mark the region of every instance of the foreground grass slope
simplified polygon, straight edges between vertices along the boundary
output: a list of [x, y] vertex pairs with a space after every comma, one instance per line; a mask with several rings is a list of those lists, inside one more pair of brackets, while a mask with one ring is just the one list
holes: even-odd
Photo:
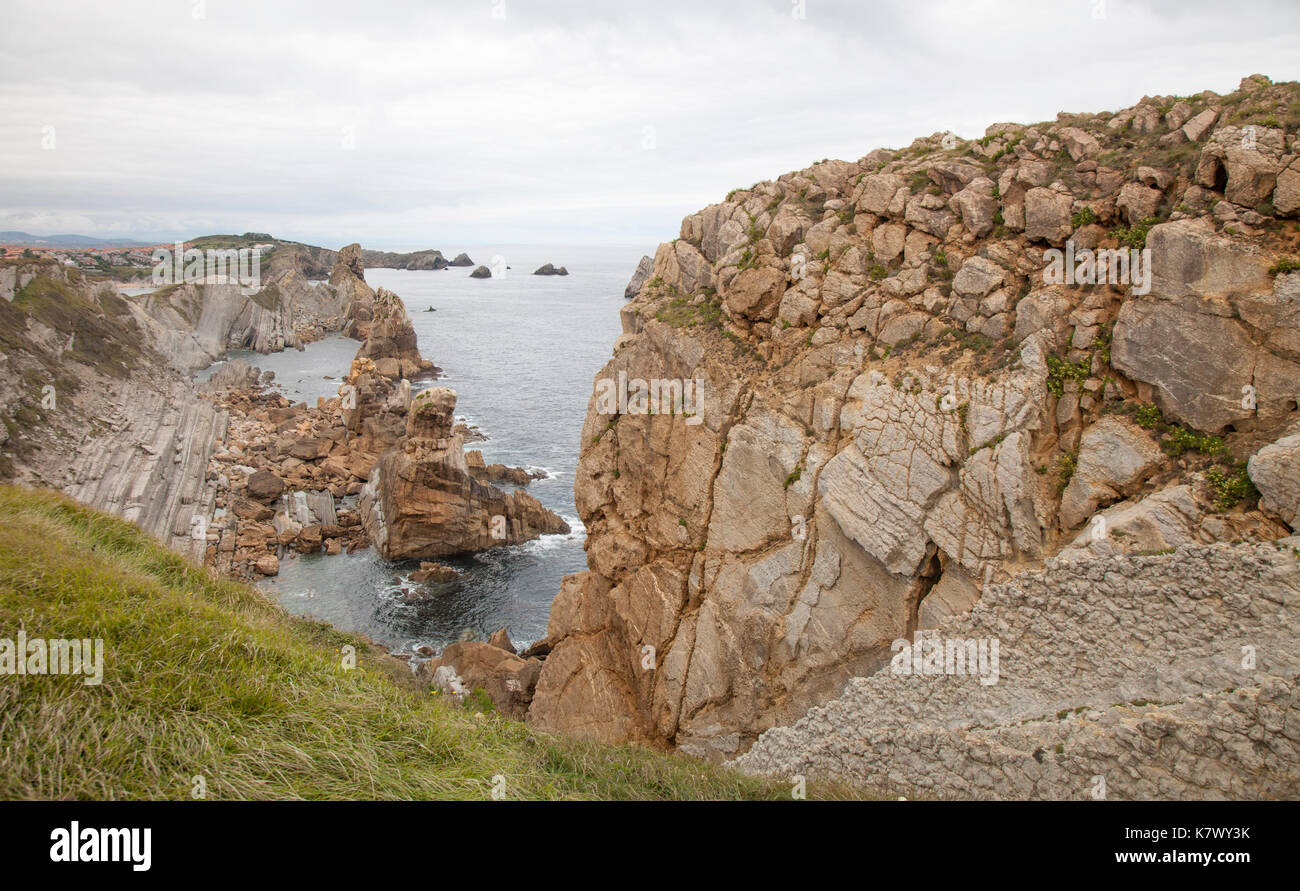
[[[0, 638], [16, 639], [21, 628], [30, 638], [103, 638], [105, 650], [102, 684], [88, 687], [80, 676], [0, 675], [0, 799], [190, 798], [194, 776], [204, 777], [208, 799], [353, 798], [363, 799], [490, 798], [494, 776], [503, 776], [506, 798], [789, 799], [790, 785], [762, 782], [679, 756], [632, 747], [607, 747], [551, 737], [494, 714], [472, 712], [423, 689], [400, 663], [385, 657], [358, 637], [288, 615], [252, 587], [218, 577], [168, 551], [131, 525], [89, 510], [53, 492], [0, 486]], [[344, 671], [342, 654], [348, 645], [357, 648], [357, 668]]]

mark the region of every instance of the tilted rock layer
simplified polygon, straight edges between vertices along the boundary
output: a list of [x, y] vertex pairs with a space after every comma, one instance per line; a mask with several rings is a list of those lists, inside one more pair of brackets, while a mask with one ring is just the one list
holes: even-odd
[[747, 771], [831, 779], [910, 797], [957, 798], [1143, 799], [1292, 798], [1300, 795], [1300, 651], [1293, 638], [1300, 611], [1300, 537], [1266, 544], [1183, 548], [1172, 555], [1051, 561], [1045, 571], [1023, 573], [1004, 585], [992, 585], [969, 615], [947, 619], [935, 632], [939, 640], [1000, 640], [997, 684], [983, 684], [974, 675], [901, 673], [889, 669], [852, 681], [840, 697], [788, 727], [769, 731], [735, 764]]
[[[974, 142], [939, 133], [900, 151], [878, 150], [855, 162], [827, 161], [741, 191], [683, 220], [679, 239], [658, 247], [651, 273], [622, 313], [623, 332], [589, 402], [575, 492], [587, 539], [588, 571], [566, 579], [552, 607], [545, 660], [527, 716], [542, 728], [605, 740], [641, 739], [713, 758], [740, 756], [764, 730], [791, 723], [890, 661], [892, 642], [971, 610], [992, 584], [1040, 567], [1062, 549], [1104, 563], [1135, 552], [1286, 535], [1296, 499], [1280, 446], [1260, 459], [1262, 503], [1242, 462], [1300, 421], [1298, 275], [1278, 260], [1300, 253], [1290, 171], [1296, 162], [1300, 87], [1250, 77], [1230, 96], [1150, 97], [1116, 114], [1071, 115], [1037, 126], [998, 124]], [[1110, 249], [1101, 278], [1079, 256]], [[654, 399], [687, 383], [694, 401]], [[1264, 107], [1281, 126], [1254, 121]]]

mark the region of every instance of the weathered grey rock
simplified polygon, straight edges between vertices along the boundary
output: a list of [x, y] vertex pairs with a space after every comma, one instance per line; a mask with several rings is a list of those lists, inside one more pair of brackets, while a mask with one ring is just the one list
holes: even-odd
[[[886, 666], [870, 676], [853, 680], [838, 699], [812, 711], [791, 726], [767, 731], [734, 765], [747, 772], [850, 783], [886, 795], [946, 799], [1090, 799], [1103, 787], [1106, 799], [1292, 798], [1300, 786], [1300, 747], [1290, 729], [1300, 718], [1300, 693], [1294, 682], [1300, 659], [1293, 628], [1300, 603], [1294, 537], [1280, 551], [1272, 546], [1188, 548], [1166, 556], [1112, 558], [1085, 563], [1063, 561], [988, 588], [970, 614], [944, 621], [936, 628], [940, 673], [901, 675]], [[946, 642], [995, 641], [999, 643], [996, 674], [987, 658], [980, 673], [941, 673], [957, 664], [945, 651]], [[1250, 641], [1254, 659], [1245, 660], [1240, 641]]]
[[1164, 454], [1154, 440], [1142, 429], [1116, 417], [1104, 417], [1083, 432], [1075, 470], [1062, 497], [1060, 520], [1063, 529], [1073, 529], [1092, 515], [1099, 505], [1116, 500], [1126, 494], [1164, 461]]
[[981, 299], [1005, 281], [1005, 270], [992, 261], [976, 256], [963, 263], [953, 280], [952, 287], [954, 293], [966, 298]]
[[1033, 241], [1045, 241], [1052, 244], [1062, 244], [1072, 231], [1071, 220], [1071, 197], [1067, 194], [1063, 194], [1047, 188], [1036, 187], [1028, 190], [1024, 198], [1024, 227], [1026, 237]]
[[636, 295], [653, 274], [654, 265], [653, 258], [644, 255], [639, 262], [625, 290], [624, 297], [630, 299]]
[[1292, 434], [1266, 446], [1250, 459], [1248, 465], [1249, 476], [1261, 494], [1260, 509], [1276, 514], [1294, 530], [1300, 527], [1300, 434]]

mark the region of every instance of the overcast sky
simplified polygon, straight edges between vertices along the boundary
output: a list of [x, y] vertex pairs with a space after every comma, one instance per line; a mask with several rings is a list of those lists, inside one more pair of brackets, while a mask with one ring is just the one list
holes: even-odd
[[1300, 2], [1153, 0], [1034, 0], [882, 3], [821, 0], [650, 0], [458, 0], [454, 2], [236, 2], [232, 0], [117, 0], [93, 3], [5, 0], [0, 37], [0, 229], [157, 238], [253, 230], [333, 246], [356, 240], [373, 247], [401, 249], [492, 243], [655, 243], [675, 236], [681, 217], [742, 187], [826, 157], [850, 159], [945, 129], [974, 138], [991, 122], [1049, 120], [1059, 111], [1117, 110], [1148, 94], [1230, 92], [1244, 75], [1261, 71], [1277, 80], [1300, 80]]

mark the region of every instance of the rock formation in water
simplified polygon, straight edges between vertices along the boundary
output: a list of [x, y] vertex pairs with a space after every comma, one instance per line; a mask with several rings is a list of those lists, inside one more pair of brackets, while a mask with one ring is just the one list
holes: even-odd
[[569, 533], [569, 525], [523, 490], [507, 495], [490, 485], [478, 482], [469, 472], [460, 435], [453, 430], [456, 393], [442, 386], [422, 391], [411, 403], [402, 447], [382, 455], [360, 496], [359, 505], [364, 527], [377, 551], [390, 559], [424, 559], [521, 543], [545, 534]]
[[556, 267], [550, 263], [546, 263], [533, 272], [534, 275], [545, 276], [553, 276], [551, 275], [566, 276], [570, 273], [564, 266]]
[[362, 250], [362, 260], [365, 268], [391, 268], [411, 270], [438, 270], [447, 268], [450, 264], [439, 250], [433, 249], [406, 253], [388, 252], [369, 250]]
[[469, 267], [475, 265], [466, 253], [461, 252], [450, 263], [449, 265], [455, 267]]
[[[1233, 576], [1213, 550], [1196, 558], [1210, 585], [1244, 592], [1257, 604], [1215, 620], [1227, 633], [1260, 628], [1249, 610], [1281, 609], [1284, 627], [1267, 668], [1164, 686], [1144, 671], [1088, 686], [1090, 621], [1126, 623], [1122, 576], [1155, 598], [1126, 632], [1136, 648], [1198, 622], [1197, 579], [1174, 559], [1134, 564], [1135, 554], [1173, 549], [1186, 560], [1216, 542], [1278, 540], [1296, 520], [1300, 382], [1300, 274], [1297, 270], [1300, 86], [1252, 77], [1230, 96], [1150, 97], [1116, 114], [1069, 115], [1035, 126], [996, 124], [978, 141], [940, 134], [854, 161], [826, 161], [740, 191], [682, 221], [680, 238], [658, 247], [651, 273], [622, 313], [623, 332], [589, 402], [574, 493], [587, 536], [588, 571], [566, 578], [551, 610], [546, 657], [528, 715], [538, 728], [592, 738], [666, 743], [709, 758], [741, 756], [765, 731], [809, 718], [743, 763], [761, 769], [808, 769], [859, 780], [885, 769], [886, 741], [916, 713], [926, 722], [906, 738], [908, 782], [922, 783], [922, 760], [944, 758], [935, 793], [1036, 794], [1066, 788], [1060, 770], [1037, 786], [978, 753], [1005, 744], [1046, 778], [1035, 753], [1048, 730], [1014, 730], [1013, 721], [1051, 722], [1058, 709], [1176, 696], [1141, 722], [1170, 720], [1234, 746], [1210, 727], [1245, 697], [1259, 716], [1251, 737], [1289, 764], [1264, 771], [1274, 786], [1295, 770], [1296, 741], [1281, 734], [1295, 662], [1295, 561], [1277, 561], [1269, 576]], [[960, 721], [985, 721], [975, 706], [925, 711], [921, 686], [884, 693], [895, 642], [934, 627], [965, 634], [977, 603], [1013, 677], [1041, 692], [965, 732]], [[1123, 762], [1125, 746], [1149, 756], [1122, 711], [1080, 718], [1098, 738], [1064, 774]], [[1058, 554], [1087, 579], [1107, 578], [1096, 617], [1076, 617], [1080, 593], [1051, 565]], [[1023, 630], [1059, 616], [1062, 639], [1044, 664]], [[1205, 658], [1240, 659], [1240, 647], [1187, 632]], [[836, 710], [864, 723], [813, 716], [856, 678]], [[1160, 785], [1155, 769], [1130, 785], [1140, 795]]]
[[[321, 258], [301, 246], [277, 244], [263, 288], [257, 289], [213, 278], [123, 300], [112, 286], [89, 284], [80, 273], [50, 262], [0, 264], [0, 314], [5, 327], [0, 365], [9, 375], [0, 386], [0, 476], [56, 487], [89, 504], [132, 520], [173, 546], [231, 575], [275, 575], [286, 551], [335, 554], [369, 545], [357, 511], [342, 508], [337, 499], [359, 494], [383, 453], [403, 447], [413, 380], [436, 374], [437, 368], [420, 356], [413, 325], [399, 296], [366, 284], [359, 245], [338, 252], [328, 283], [308, 281], [304, 271]], [[299, 344], [342, 328], [363, 341], [336, 397], [298, 405], [268, 387], [271, 378], [241, 361], [227, 362], [203, 385], [194, 386], [184, 374], [242, 346], [268, 352]], [[539, 531], [568, 530], [528, 496], [512, 497], [476, 482], [473, 494], [506, 517], [505, 542], [523, 540]], [[483, 463], [479, 454], [476, 473], [524, 485], [532, 478], [526, 471]], [[476, 549], [460, 535], [448, 552]]]
[[469, 278], [482, 279], [492, 278], [492, 271], [486, 266], [480, 265], [475, 268], [470, 274]]

